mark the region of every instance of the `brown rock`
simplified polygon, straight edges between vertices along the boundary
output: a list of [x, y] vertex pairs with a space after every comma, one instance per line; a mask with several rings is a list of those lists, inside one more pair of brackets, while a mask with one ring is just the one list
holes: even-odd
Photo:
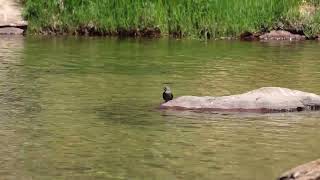
[[275, 87], [265, 87], [242, 94], [228, 96], [216, 97], [204, 96], [206, 97], [186, 96], [179, 97], [161, 105], [161, 108], [167, 109], [188, 110], [210, 111], [245, 112], [258, 112], [262, 113], [279, 112], [288, 112], [308, 110], [320, 110], [320, 96], [314, 94], [285, 88]]
[[314, 161], [301, 165], [286, 172], [277, 179], [279, 180], [319, 180], [320, 178], [320, 159], [315, 161]]
[[259, 36], [262, 34], [256, 33], [252, 33], [247, 31], [240, 34], [240, 40], [247, 41], [259, 40]]
[[295, 34], [293, 34], [287, 31], [281, 30], [277, 30], [279, 31], [272, 31], [268, 33], [264, 34], [259, 37], [261, 41], [262, 40], [286, 40], [295, 41], [304, 40], [307, 38], [303, 35]]

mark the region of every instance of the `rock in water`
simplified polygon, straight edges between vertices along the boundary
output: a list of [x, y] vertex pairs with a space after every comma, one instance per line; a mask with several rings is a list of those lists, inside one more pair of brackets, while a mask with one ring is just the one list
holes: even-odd
[[7, 28], [0, 28], [0, 35], [22, 35], [24, 32], [24, 30], [19, 28], [9, 27]]
[[297, 167], [286, 172], [277, 179], [279, 180], [319, 180], [320, 178], [320, 158], [319, 160], [313, 161]]
[[242, 94], [228, 96], [214, 97], [207, 96], [203, 97], [189, 96], [185, 96], [179, 97], [175, 99], [162, 104], [160, 108], [168, 109], [187, 110], [220, 111], [243, 112], [259, 112], [263, 113], [276, 112], [290, 112], [308, 110], [320, 110], [320, 96], [310, 93], [285, 88], [275, 87], [264, 87], [259, 89], [258, 89]]
[[262, 40], [284, 40], [299, 41], [304, 40], [307, 38], [303, 35], [295, 34], [293, 34], [287, 31], [279, 30], [277, 31], [272, 31], [268, 33], [264, 34], [259, 37], [261, 41]]

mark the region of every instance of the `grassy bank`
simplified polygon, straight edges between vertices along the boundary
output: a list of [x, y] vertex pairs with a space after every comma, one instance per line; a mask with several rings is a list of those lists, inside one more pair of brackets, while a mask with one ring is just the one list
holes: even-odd
[[[308, 34], [313, 35], [318, 33], [320, 19], [317, 12], [313, 13], [311, 18], [307, 18], [301, 15], [300, 8], [303, 4], [307, 4], [302, 0], [185, 0], [181, 1], [175, 0], [45, 0], [24, 0], [25, 6], [24, 14], [29, 23], [29, 32], [34, 33], [44, 32], [106, 35], [113, 34], [136, 35], [150, 31], [160, 32], [163, 34], [211, 38], [227, 36], [236, 36], [245, 31], [255, 32], [263, 30], [268, 30], [279, 27], [279, 23], [284, 26], [293, 26], [293, 28], [300, 28]], [[306, 3], [315, 7], [319, 4], [319, 0], [310, 0]]]

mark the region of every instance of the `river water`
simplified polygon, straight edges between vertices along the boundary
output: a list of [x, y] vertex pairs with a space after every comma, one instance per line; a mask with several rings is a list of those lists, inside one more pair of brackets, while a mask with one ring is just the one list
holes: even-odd
[[320, 44], [316, 42], [259, 42], [215, 41], [203, 42], [195, 40], [142, 39], [85, 38], [11, 37], [0, 37], [0, 179], [44, 180], [71, 179], [172, 179], [267, 180], [274, 179], [284, 171], [299, 164], [319, 158], [320, 154], [319, 136], [320, 113], [316, 112], [265, 114], [235, 113], [231, 114], [201, 113], [186, 111], [164, 111], [156, 109], [162, 101], [161, 92], [166, 83], [172, 88], [175, 97], [185, 95], [210, 96], [231, 95], [266, 86], [280, 86], [320, 94]]

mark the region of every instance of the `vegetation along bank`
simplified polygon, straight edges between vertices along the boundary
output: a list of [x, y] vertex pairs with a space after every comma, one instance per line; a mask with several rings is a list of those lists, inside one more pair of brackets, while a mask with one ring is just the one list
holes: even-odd
[[154, 36], [167, 35], [179, 37], [204, 38], [204, 39], [211, 38], [232, 37], [253, 38], [271, 30], [285, 30], [294, 34], [303, 35], [308, 39], [312, 39], [317, 38], [320, 33], [320, 0], [183, 0], [179, 1], [175, 0], [45, 0], [24, 0], [24, 17], [28, 22], [28, 33], [41, 34], [62, 34], [85, 35], [106, 35], [129, 36]]

